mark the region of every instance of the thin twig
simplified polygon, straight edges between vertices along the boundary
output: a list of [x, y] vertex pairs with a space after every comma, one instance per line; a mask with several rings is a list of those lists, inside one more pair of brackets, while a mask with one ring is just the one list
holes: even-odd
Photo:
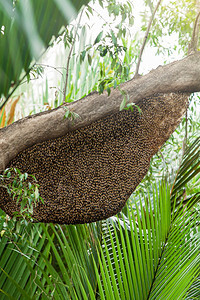
[[156, 12], [162, 0], [159, 0], [150, 19], [145, 35], [142, 46], [140, 52], [137, 65], [136, 67], [135, 76], [133, 77], [137, 77], [138, 75], [140, 65], [142, 56], [144, 49], [144, 48], [146, 44], [147, 39], [151, 26], [153, 20]]
[[39, 63], [41, 64], [36, 64], [36, 66], [40, 66], [48, 68], [52, 68], [53, 69], [62, 75], [64, 74], [59, 70], [57, 69], [63, 69], [64, 71], [65, 67], [55, 67], [47, 64]]
[[112, 30], [111, 24], [108, 22], [107, 21], [102, 15], [102, 14], [99, 13], [99, 12], [89, 5], [87, 6], [92, 9], [94, 13], [95, 12], [99, 18], [103, 20], [106, 25], [109, 25], [107, 26], [111, 29], [109, 30]]
[[186, 148], [187, 148], [188, 133], [188, 114], [186, 109], [186, 113], [185, 120], [186, 118], [185, 125], [185, 134], [183, 142], [182, 151], [182, 157], [184, 156]]
[[72, 42], [72, 43], [69, 53], [67, 61], [66, 70], [65, 85], [63, 91], [63, 103], [65, 102], [66, 94], [67, 85], [69, 73], [69, 65], [71, 57], [75, 42], [77, 34], [81, 19], [84, 9], [83, 8], [80, 14], [78, 22], [76, 28], [73, 41]]
[[199, 11], [195, 20], [192, 36], [192, 38], [188, 48], [188, 54], [190, 54], [195, 51], [197, 50], [198, 43], [199, 33], [200, 17], [200, 13]]

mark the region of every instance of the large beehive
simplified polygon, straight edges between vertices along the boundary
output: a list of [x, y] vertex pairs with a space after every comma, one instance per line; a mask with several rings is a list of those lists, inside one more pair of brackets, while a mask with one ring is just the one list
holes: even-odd
[[[40, 203], [34, 210], [34, 218], [40, 222], [48, 222], [72, 224], [91, 222], [107, 218], [120, 211], [133, 191], [141, 181], [148, 170], [151, 158], [168, 138], [180, 121], [181, 117], [187, 106], [188, 94], [171, 93], [169, 94], [160, 94], [144, 99], [140, 103], [141, 115], [136, 107], [133, 112], [125, 110], [106, 117], [93, 123], [88, 126], [74, 131], [62, 137], [37, 144], [21, 152], [10, 162], [9, 166], [18, 168], [22, 171], [34, 175], [38, 180], [40, 187], [40, 194], [44, 200], [44, 204]], [[19, 209], [7, 193], [6, 189], [0, 188], [0, 207], [9, 215]]]

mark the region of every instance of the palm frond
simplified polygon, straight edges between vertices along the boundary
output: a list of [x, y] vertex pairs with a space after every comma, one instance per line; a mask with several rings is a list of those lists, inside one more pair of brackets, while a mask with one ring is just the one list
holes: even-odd
[[[30, 69], [30, 65], [33, 59], [38, 59], [44, 49], [48, 46], [51, 41], [53, 36], [57, 37], [62, 26], [66, 26], [76, 14], [83, 4], [87, 4], [88, 0], [74, 1], [60, 1], [42, 0], [16, 1], [13, 8], [13, 1], [4, 0], [0, 2], [0, 42], [1, 46], [0, 57], [0, 97], [3, 93], [7, 97], [10, 89], [14, 84], [15, 88], [19, 83], [22, 70], [29, 74]], [[61, 7], [67, 7], [67, 11]]]
[[[42, 225], [42, 235], [45, 240], [42, 251], [35, 245], [32, 253], [29, 253], [29, 259], [22, 255], [25, 268], [29, 270], [28, 276], [35, 279], [30, 287], [30, 279], [23, 284], [13, 275], [7, 273], [3, 275], [8, 284], [13, 285], [20, 295], [22, 287], [27, 294], [32, 289], [38, 297], [45, 294], [47, 298], [62, 299], [136, 299], [182, 299], [187, 296], [191, 285], [196, 282], [199, 271], [200, 255], [199, 251], [200, 245], [200, 235], [198, 229], [200, 217], [199, 210], [194, 208], [190, 203], [184, 206], [179, 204], [178, 209], [171, 211], [170, 187], [161, 184], [153, 189], [153, 200], [151, 194], [143, 199], [132, 208], [127, 211], [129, 216], [106, 221], [95, 224], [74, 226]], [[0, 289], [9, 294], [8, 288], [4, 284]], [[37, 260], [37, 264], [33, 264], [37, 253], [40, 253]], [[16, 270], [22, 268], [16, 263]], [[6, 260], [4, 256], [2, 261]]]
[[[30, 277], [29, 266], [25, 263], [25, 259], [33, 268], [38, 265], [36, 262], [40, 263], [41, 268], [45, 267], [41, 260], [40, 255], [45, 242], [45, 236], [41, 237], [42, 228], [38, 225], [34, 225], [34, 230], [36, 230], [34, 237], [32, 241], [32, 248], [28, 240], [24, 244], [22, 239], [23, 231], [23, 227], [19, 232], [18, 237], [16, 234], [14, 242], [13, 240], [3, 236], [1, 240], [0, 255], [0, 288], [4, 293], [5, 295], [8, 294], [12, 297], [18, 297], [18, 295], [21, 295], [21, 289], [25, 290], [24, 291], [24, 296], [26, 292], [30, 297], [33, 296], [35, 291], [36, 291], [36, 287]], [[31, 234], [32, 228], [28, 228], [28, 234]], [[33, 247], [37, 245], [37, 251], [35, 251]], [[41, 272], [38, 272], [38, 276], [40, 276]], [[1, 299], [4, 299], [4, 296], [1, 296]]]
[[[200, 237], [197, 231], [196, 222], [199, 221], [199, 212], [191, 209], [190, 205], [179, 210], [177, 213], [171, 214], [170, 189], [161, 185], [158, 190], [154, 189], [154, 194], [153, 206], [150, 200], [145, 200], [145, 209], [141, 202], [135, 206], [136, 212], [132, 209], [128, 216], [130, 225], [130, 230], [125, 226], [118, 225], [119, 231], [114, 225], [114, 232], [110, 229], [108, 230], [107, 237], [103, 239], [103, 246], [100, 257], [102, 261], [100, 272], [100, 277], [103, 280], [98, 280], [99, 291], [101, 283], [105, 289], [101, 289], [105, 298], [108, 293], [119, 294], [119, 299], [182, 299], [186, 294], [188, 289], [198, 274], [199, 270], [200, 254], [199, 255]], [[103, 260], [106, 260], [106, 265]]]
[[185, 298], [187, 300], [196, 300], [200, 299], [200, 276], [198, 276], [189, 289], [187, 294]]
[[[190, 144], [186, 150], [182, 160], [173, 184], [171, 192], [171, 195], [172, 205], [175, 200], [176, 197], [176, 200], [177, 204], [181, 202], [186, 203], [191, 200], [191, 197], [193, 197], [193, 206], [195, 202], [197, 203], [200, 199], [200, 193], [195, 191], [197, 190], [192, 185], [195, 180], [194, 186], [199, 186], [200, 180], [200, 137], [198, 137]], [[187, 196], [187, 191], [189, 191], [190, 196], [188, 199]]]

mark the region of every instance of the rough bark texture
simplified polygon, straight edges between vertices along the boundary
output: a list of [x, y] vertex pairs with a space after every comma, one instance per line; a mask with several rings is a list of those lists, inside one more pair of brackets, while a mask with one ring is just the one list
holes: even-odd
[[[18, 121], [7, 127], [0, 130], [0, 171], [2, 171], [13, 158], [21, 151], [37, 143], [58, 137], [64, 135], [68, 132], [86, 126], [99, 119], [119, 111], [119, 107], [123, 97], [117, 89], [112, 91], [111, 96], [107, 98], [107, 93], [100, 95], [94, 93], [82, 99], [68, 105], [69, 110], [77, 113], [80, 117], [74, 122], [63, 118], [65, 111], [62, 106], [54, 110], [33, 115]], [[179, 92], [191, 92], [200, 91], [200, 53], [197, 52], [181, 60], [162, 67], [161, 66], [144, 76], [130, 81], [120, 86], [129, 94], [130, 102], [137, 102], [142, 99], [153, 95], [157, 93]]]
[[[37, 206], [34, 211], [34, 216], [38, 222], [54, 222], [70, 224], [90, 222], [106, 218], [120, 211], [128, 198], [145, 175], [149, 167], [150, 158], [154, 155], [178, 125], [186, 109], [189, 92], [200, 91], [200, 54], [196, 53], [184, 59], [159, 68], [140, 78], [131, 80], [120, 87], [129, 94], [130, 101], [135, 103], [143, 110], [141, 115], [135, 107], [134, 112], [128, 111], [119, 112], [119, 106], [123, 98], [119, 90], [113, 90], [109, 98], [106, 94], [100, 95], [93, 93], [85, 98], [68, 105], [69, 110], [78, 113], [80, 117], [74, 122], [63, 119], [65, 111], [63, 107], [47, 112], [28, 117], [0, 130], [0, 171], [9, 166], [13, 166], [36, 176], [39, 182], [41, 195], [46, 202]], [[1, 188], [0, 193], [0, 207], [10, 215], [18, 209], [15, 203], [8, 195], [5, 189]]]

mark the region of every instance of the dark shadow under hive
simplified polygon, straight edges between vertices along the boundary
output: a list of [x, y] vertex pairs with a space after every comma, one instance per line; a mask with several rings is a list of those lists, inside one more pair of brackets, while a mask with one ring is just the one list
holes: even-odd
[[[45, 204], [39, 203], [35, 209], [33, 217], [39, 222], [47, 222], [72, 224], [92, 222], [110, 217], [120, 211], [131, 194], [144, 177], [148, 170], [151, 157], [156, 153], [162, 144], [166, 141], [177, 125], [178, 114], [180, 119], [182, 112], [178, 106], [186, 108], [188, 95], [176, 93], [177, 94], [161, 94], [142, 100], [140, 107], [142, 114], [135, 106], [133, 112], [125, 110], [106, 117], [93, 123], [86, 127], [74, 131], [62, 137], [37, 144], [18, 154], [7, 167], [15, 167], [36, 177], [40, 186], [40, 194]], [[0, 206], [7, 214], [11, 215], [19, 209], [13, 199], [9, 197], [6, 189], [0, 188]]]

